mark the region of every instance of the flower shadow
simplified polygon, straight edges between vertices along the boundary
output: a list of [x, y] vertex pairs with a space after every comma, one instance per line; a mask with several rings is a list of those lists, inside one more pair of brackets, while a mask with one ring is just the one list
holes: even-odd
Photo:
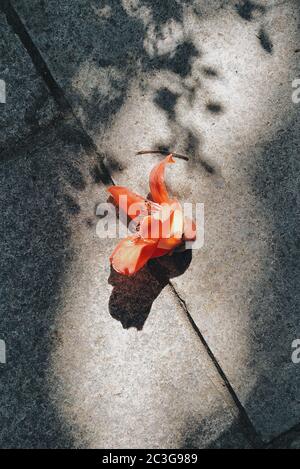
[[109, 302], [109, 312], [114, 319], [120, 321], [124, 329], [128, 329], [132, 327], [138, 330], [142, 330], [151, 310], [153, 303], [163, 290], [169, 284], [170, 279], [181, 275], [186, 271], [190, 264], [192, 259], [192, 251], [188, 250], [183, 252], [177, 252], [170, 256], [149, 261], [148, 265], [131, 277], [127, 277], [118, 273], [112, 268], [108, 281], [113, 287]]

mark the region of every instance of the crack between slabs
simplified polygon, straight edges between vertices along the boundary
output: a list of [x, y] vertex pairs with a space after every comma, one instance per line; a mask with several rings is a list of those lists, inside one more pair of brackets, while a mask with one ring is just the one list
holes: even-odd
[[269, 447], [273, 445], [282, 438], [287, 437], [288, 437], [288, 435], [293, 433], [296, 432], [300, 432], [300, 423], [297, 424], [288, 430], [280, 434], [268, 442], [267, 447]]
[[[101, 174], [101, 178], [104, 185], [111, 184], [116, 185], [108, 169], [105, 164], [104, 157], [100, 154], [96, 145], [93, 140], [84, 128], [74, 112], [62, 89], [53, 76], [47, 64], [38, 48], [35, 44], [15, 9], [12, 5], [9, 0], [2, 0], [2, 4], [1, 8], [6, 16], [8, 23], [14, 32], [19, 38], [25, 49], [29, 55], [36, 70], [45, 83], [57, 105], [65, 120], [73, 119], [80, 130], [83, 145], [87, 153], [96, 155], [100, 163]], [[238, 409], [239, 413], [247, 431], [247, 436], [252, 444], [256, 447], [261, 448], [268, 445], [282, 436], [288, 434], [292, 429], [280, 435], [270, 442], [266, 444], [262, 441], [247, 414], [225, 374], [203, 336], [197, 326], [188, 310], [185, 302], [180, 296], [171, 282], [168, 283], [186, 315], [192, 327], [205, 348], [219, 375]]]
[[2, 8], [9, 25], [20, 40], [30, 57], [35, 68], [46, 84], [49, 90], [65, 117], [73, 115], [73, 113], [70, 105], [65, 97], [63, 92], [55, 80], [50, 71], [38, 48], [35, 45], [17, 12], [11, 4], [9, 0], [3, 0]]
[[73, 119], [80, 131], [82, 139], [82, 144], [87, 154], [92, 154], [96, 155], [100, 163], [101, 174], [104, 185], [111, 184], [115, 184], [104, 162], [104, 158], [99, 152], [95, 144], [90, 136], [86, 131], [77, 117], [74, 112], [71, 105], [65, 95], [64, 92], [53, 76], [47, 64], [38, 48], [35, 44], [22, 21], [17, 12], [10, 2], [9, 0], [2, 0], [1, 8], [6, 17], [8, 23], [21, 42], [30, 57], [37, 72], [41, 77], [45, 83], [51, 95], [58, 106], [64, 120], [68, 120]]
[[259, 436], [246, 411], [236, 394], [227, 377], [217, 360], [205, 339], [192, 317], [188, 309], [185, 301], [179, 294], [175, 288], [171, 281], [169, 281], [169, 285], [173, 293], [176, 297], [183, 310], [186, 315], [188, 320], [194, 331], [197, 335], [200, 341], [204, 347], [210, 359], [215, 367], [217, 371], [219, 376], [223, 382], [226, 388], [234, 402], [239, 412], [240, 417], [246, 431], [246, 435], [252, 445], [256, 448], [263, 448], [265, 444]]

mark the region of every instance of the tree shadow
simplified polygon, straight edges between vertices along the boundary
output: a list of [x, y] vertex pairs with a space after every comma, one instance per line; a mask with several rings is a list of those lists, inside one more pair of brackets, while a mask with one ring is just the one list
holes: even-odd
[[267, 53], [271, 54], [273, 53], [273, 49], [274, 47], [272, 42], [268, 34], [264, 28], [261, 28], [259, 32], [258, 38], [262, 47]]
[[[2, 329], [8, 346], [9, 362], [5, 370], [1, 370], [1, 402], [3, 431], [1, 435], [1, 445], [8, 447], [72, 447], [74, 443], [66, 419], [59, 415], [50, 398], [50, 387], [46, 377], [51, 352], [59, 335], [55, 325], [64, 274], [74, 257], [70, 248], [70, 229], [66, 214], [76, 218], [81, 209], [73, 193], [83, 190], [86, 184], [79, 169], [82, 146], [89, 155], [89, 144], [76, 125], [66, 122], [47, 138], [40, 139], [40, 134], [17, 148], [10, 147], [7, 151], [12, 157], [26, 158], [14, 175], [4, 170], [1, 189], [3, 208], [1, 223], [1, 289], [3, 314]], [[27, 20], [39, 25], [41, 37], [47, 36], [49, 61], [56, 66], [56, 75], [69, 89], [73, 103], [80, 103], [86, 130], [105, 130], [125, 102], [131, 82], [137, 75], [138, 64], [143, 72], [167, 70], [184, 79], [190, 77], [194, 59], [201, 57], [192, 42], [185, 39], [172, 53], [153, 58], [144, 50], [146, 27], [140, 19], [128, 14], [120, 0], [110, 0], [111, 16], [107, 19], [100, 19], [96, 14], [90, 15], [90, 9], [108, 5], [104, 0], [89, 0], [85, 2], [58, 1], [54, 9], [52, 3], [30, 0], [26, 3], [29, 13]], [[182, 274], [191, 264], [192, 250], [151, 261], [145, 269], [130, 279], [112, 272], [109, 281], [113, 288], [109, 304], [110, 314], [126, 328], [133, 327], [141, 331], [150, 313], [152, 304], [171, 279]], [[156, 28], [159, 32], [170, 18], [181, 23], [183, 19], [183, 5], [190, 2], [140, 0], [141, 5], [151, 8]], [[97, 85], [87, 99], [81, 95], [73, 82], [81, 68], [93, 63], [97, 72], [104, 70], [108, 72], [109, 90]], [[205, 161], [197, 158], [197, 150], [201, 144], [192, 133], [188, 133], [186, 147], [192, 155], [191, 163], [214, 176], [216, 170]], [[166, 88], [156, 101], [172, 121], [176, 121], [174, 100]], [[111, 180], [101, 161], [90, 170], [95, 183], [111, 184]], [[240, 15], [244, 20], [253, 19], [253, 5], [246, 5]], [[214, 68], [204, 68], [202, 75], [216, 79], [220, 73]], [[109, 156], [108, 168], [121, 171], [122, 167]], [[51, 27], [61, 39], [51, 47]], [[30, 108], [27, 118], [36, 126], [35, 110]], [[264, 34], [261, 45], [270, 49], [271, 40]], [[67, 191], [61, 180], [62, 173], [64, 181], [75, 191]], [[219, 107], [209, 110], [217, 114], [224, 110]], [[55, 143], [57, 131], [63, 144]], [[35, 158], [33, 148], [37, 143], [39, 147]], [[46, 149], [54, 145], [53, 154]], [[78, 18], [83, 18], [80, 30]], [[292, 296], [293, 287], [286, 291]], [[86, 219], [87, 226], [91, 226], [91, 220]]]
[[67, 143], [68, 128], [62, 122], [58, 122], [57, 127], [40, 133], [38, 141], [28, 142], [28, 146], [22, 144], [15, 156], [19, 158], [2, 167], [0, 173], [1, 190], [0, 195], [2, 214], [0, 226], [1, 306], [1, 335], [7, 344], [7, 363], [0, 369], [1, 379], [0, 405], [1, 409], [1, 424], [0, 439], [2, 448], [54, 448], [73, 447], [74, 443], [69, 426], [58, 412], [49, 395], [49, 374], [47, 373], [51, 352], [59, 338], [59, 333], [55, 325], [63, 275], [72, 261], [73, 252], [69, 245], [70, 237], [70, 226], [67, 222], [68, 218], [76, 218], [80, 210], [75, 194], [85, 188], [84, 178], [78, 166], [81, 154], [80, 147], [75, 142], [71, 145]]
[[188, 77], [191, 73], [194, 60], [200, 56], [200, 53], [193, 43], [194, 42], [188, 41], [184, 41], [178, 45], [175, 50], [170, 53], [159, 56], [152, 59], [148, 57], [145, 57], [143, 64], [145, 71], [154, 70], [166, 70], [174, 73], [179, 76], [183, 79]]
[[266, 12], [266, 8], [264, 6], [249, 0], [243, 0], [237, 4], [236, 3], [235, 8], [240, 17], [249, 22], [255, 19], [255, 14], [263, 14]]
[[[256, 332], [250, 330], [248, 335], [249, 347], [249, 373], [256, 377], [255, 384], [249, 391], [246, 399], [242, 404], [253, 424], [236, 418], [230, 427], [211, 438], [209, 448], [225, 448], [238, 447], [241, 430], [253, 448], [266, 447], [273, 438], [278, 437], [271, 446], [278, 449], [281, 445], [286, 448], [293, 444], [293, 438], [299, 438], [297, 432], [287, 432], [299, 423], [300, 409], [300, 374], [297, 370], [298, 365], [292, 364], [292, 342], [299, 337], [300, 325], [299, 311], [300, 307], [300, 253], [299, 184], [300, 165], [298, 156], [299, 140], [299, 113], [284, 131], [278, 133], [272, 141], [258, 149], [252, 174], [253, 189], [261, 209], [270, 223], [269, 249], [263, 260], [263, 274], [255, 289], [248, 318]], [[195, 448], [202, 435], [206, 430], [201, 422], [191, 433], [188, 421], [182, 436], [182, 448]]]
[[216, 411], [216, 413], [205, 419], [201, 419], [201, 424], [197, 423], [197, 417], [193, 416], [187, 421], [182, 435], [181, 448], [184, 449], [197, 449], [202, 447], [202, 441], [205, 441], [205, 449], [257, 449], [261, 447], [260, 443], [252, 432], [251, 433], [242, 418], [238, 417], [234, 418], [231, 424], [227, 428], [222, 425], [217, 425], [212, 428], [211, 421], [215, 418], [217, 422], [222, 421], [222, 411]]

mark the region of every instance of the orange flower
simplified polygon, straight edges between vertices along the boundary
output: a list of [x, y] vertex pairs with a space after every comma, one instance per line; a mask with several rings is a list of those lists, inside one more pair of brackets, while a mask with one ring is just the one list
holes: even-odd
[[[196, 237], [196, 232], [195, 223], [191, 220], [183, 217], [183, 211], [179, 202], [175, 199], [170, 198], [167, 191], [164, 179], [165, 168], [168, 163], [176, 163], [171, 154], [152, 169], [150, 176], [150, 188], [152, 200], [146, 199], [121, 186], [112, 186], [107, 190], [112, 196], [119, 207], [125, 209], [128, 216], [136, 222], [136, 232], [118, 244], [110, 258], [111, 263], [114, 269], [118, 272], [125, 275], [132, 275], [139, 271], [150, 259], [160, 257], [170, 253], [185, 241], [193, 241]], [[126, 198], [126, 207], [122, 206]]]

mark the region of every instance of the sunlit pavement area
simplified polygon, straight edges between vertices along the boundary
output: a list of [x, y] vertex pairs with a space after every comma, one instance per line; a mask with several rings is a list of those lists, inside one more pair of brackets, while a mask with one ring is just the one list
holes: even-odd
[[[224, 0], [60, 0], [3, 0], [0, 9], [0, 80], [5, 83], [5, 99], [0, 100], [0, 235], [1, 316], [0, 338], [6, 345], [6, 363], [0, 363], [0, 448], [300, 448], [300, 366], [292, 358], [294, 341], [300, 339], [299, 136], [300, 106], [295, 99], [294, 81], [300, 77], [300, 9], [298, 0]], [[110, 269], [109, 257], [118, 240], [99, 238], [97, 206], [108, 199], [106, 188], [114, 182], [147, 196], [149, 171], [160, 159], [159, 155], [136, 156], [137, 150], [159, 148], [189, 154], [189, 162], [179, 160], [167, 172], [169, 191], [184, 202], [205, 203], [205, 240], [202, 248], [152, 262], [131, 278], [121, 276]]]

